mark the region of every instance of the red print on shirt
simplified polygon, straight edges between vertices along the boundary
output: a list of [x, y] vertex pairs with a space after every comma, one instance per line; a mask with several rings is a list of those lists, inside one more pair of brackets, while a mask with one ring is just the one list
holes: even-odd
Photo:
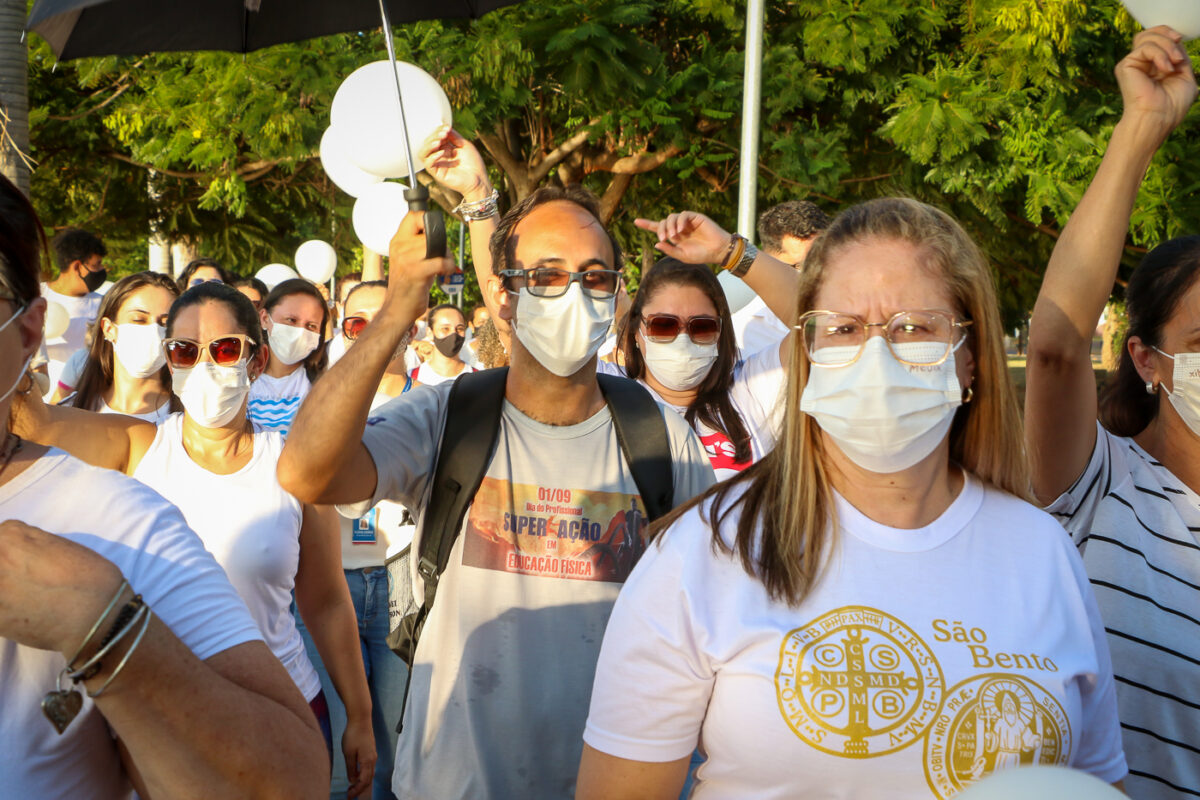
[[714, 471], [724, 469], [738, 471], [745, 469], [751, 464], [750, 459], [740, 463], [735, 460], [735, 448], [728, 436], [720, 432], [714, 432], [707, 435], [701, 436], [700, 440], [708, 455]]

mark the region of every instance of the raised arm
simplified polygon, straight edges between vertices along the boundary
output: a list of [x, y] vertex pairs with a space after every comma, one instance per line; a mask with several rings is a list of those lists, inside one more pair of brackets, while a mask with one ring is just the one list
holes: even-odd
[[457, 267], [448, 258], [424, 259], [425, 245], [421, 214], [407, 214], [389, 248], [389, 289], [383, 306], [346, 354], [316, 382], [297, 413], [276, 470], [281, 485], [302, 502], [313, 504], [353, 503], [372, 498], [377, 480], [376, 467], [362, 440], [371, 402], [383, 375], [402, 339], [426, 307], [434, 277], [453, 273]]
[[1032, 466], [1035, 495], [1047, 504], [1071, 486], [1085, 468], [1094, 447], [1097, 395], [1090, 354], [1092, 334], [1112, 291], [1138, 189], [1154, 153], [1187, 112], [1196, 96], [1196, 79], [1178, 33], [1161, 26], [1136, 35], [1133, 50], [1115, 69], [1125, 109], [1093, 180], [1056, 243], [1031, 317], [1027, 364], [1025, 414], [1027, 444]]
[[[460, 194], [465, 204], [476, 204], [488, 199], [494, 191], [486, 167], [478, 151], [471, 142], [449, 127], [443, 127], [428, 138], [421, 148], [420, 155], [428, 174], [440, 184]], [[468, 229], [471, 242], [472, 264], [479, 287], [493, 323], [504, 333], [508, 333], [508, 324], [498, 313], [488, 284], [499, 279], [493, 274], [490, 251], [490, 237], [497, 227], [498, 213], [485, 218], [468, 220]]]
[[13, 432], [27, 440], [59, 448], [89, 464], [131, 474], [152, 442], [156, 431], [154, 424], [119, 414], [101, 414], [76, 408], [44, 404], [35, 387], [16, 392], [11, 414]]

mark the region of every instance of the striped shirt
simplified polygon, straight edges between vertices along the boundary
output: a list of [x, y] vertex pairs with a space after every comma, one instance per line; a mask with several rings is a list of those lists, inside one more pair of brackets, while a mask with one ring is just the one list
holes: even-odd
[[248, 416], [257, 428], [279, 431], [286, 437], [290, 429], [291, 424], [303, 400], [307, 395], [311, 387], [306, 371], [302, 366], [287, 376], [276, 378], [266, 374], [262, 375], [251, 384], [247, 410]]
[[1046, 509], [1064, 525], [1080, 549], [1103, 617], [1112, 656], [1125, 751], [1130, 771], [1125, 783], [1129, 795], [1144, 800], [1200, 796], [1200, 522], [1200, 497], [1129, 438], [1115, 436], [1098, 426], [1097, 445], [1083, 474], [1071, 488]]

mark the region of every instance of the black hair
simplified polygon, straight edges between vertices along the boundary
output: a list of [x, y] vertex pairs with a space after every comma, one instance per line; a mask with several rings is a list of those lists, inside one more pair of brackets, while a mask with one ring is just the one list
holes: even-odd
[[635, 380], [644, 379], [647, 370], [644, 357], [639, 348], [636, 336], [644, 307], [661, 287], [672, 285], [692, 286], [703, 292], [713, 304], [721, 323], [718, 345], [718, 355], [709, 372], [697, 388], [697, 395], [684, 414], [690, 426], [698, 419], [710, 428], [725, 434], [735, 448], [734, 460], [738, 463], [748, 462], [752, 456], [750, 433], [729, 397], [739, 352], [727, 300], [718, 280], [708, 266], [684, 263], [668, 256], [659, 260], [643, 277], [629, 312], [616, 333], [625, 357], [625, 374]]
[[1129, 338], [1138, 337], [1146, 346], [1161, 346], [1163, 328], [1176, 313], [1184, 296], [1200, 276], [1200, 234], [1172, 239], [1159, 245], [1145, 255], [1132, 274], [1125, 291], [1128, 327], [1122, 346], [1118, 368], [1106, 383], [1100, 397], [1099, 409], [1101, 423], [1112, 433], [1119, 436], [1134, 436], [1142, 432], [1157, 416], [1160, 397], [1147, 393], [1144, 381], [1138, 373], [1128, 349]]
[[465, 313], [455, 305], [451, 303], [442, 303], [433, 307], [428, 310], [428, 314], [426, 318], [428, 327], [432, 328], [434, 319], [438, 312], [448, 309], [452, 310], [462, 318], [465, 325], [466, 319]]
[[250, 288], [254, 290], [259, 294], [261, 298], [265, 299], [269, 292], [265, 283], [256, 277], [250, 276], [235, 280], [232, 284], [235, 288]]
[[798, 200], [785, 202], [772, 207], [761, 214], [758, 221], [757, 231], [760, 245], [764, 250], [773, 253], [781, 252], [783, 236], [791, 236], [801, 239], [808, 239], [816, 236], [830, 225], [832, 219], [812, 202]]
[[195, 259], [188, 263], [178, 277], [177, 282], [181, 292], [186, 292], [189, 288], [189, 283], [193, 274], [201, 268], [211, 268], [217, 271], [222, 282], [226, 284], [232, 283], [232, 275], [214, 259], [205, 257]]
[[85, 261], [94, 255], [107, 256], [107, 250], [100, 238], [88, 231], [77, 228], [66, 228], [55, 235], [52, 244], [55, 256], [56, 265], [60, 273], [68, 269], [71, 263], [78, 261]]
[[493, 272], [497, 274], [510, 267], [515, 257], [515, 243], [511, 237], [516, 226], [537, 207], [550, 202], [559, 201], [570, 202], [580, 207], [596, 220], [608, 238], [614, 254], [613, 270], [620, 270], [623, 266], [623, 255], [621, 247], [602, 220], [596, 195], [580, 185], [572, 184], [565, 187], [547, 186], [538, 189], [510, 209], [501, 219], [490, 239], [489, 246]]
[[349, 304], [350, 298], [361, 289], [378, 288], [387, 289], [388, 285], [387, 280], [374, 280], [370, 281], [362, 281], [353, 286], [347, 294], [343, 303], [343, 312], [345, 305]]
[[325, 345], [325, 335], [329, 322], [330, 309], [324, 297], [314, 284], [304, 279], [289, 279], [276, 285], [264, 299], [262, 308], [267, 314], [286, 297], [297, 294], [303, 294], [312, 297], [319, 303], [322, 310], [322, 317], [318, 333], [319, 338], [317, 346], [302, 362], [310, 382], [315, 382], [324, 371], [328, 363], [328, 355]]
[[17, 306], [23, 308], [40, 295], [40, 280], [47, 247], [45, 234], [32, 205], [23, 193], [8, 179], [0, 174], [0, 290], [12, 295]]
[[[147, 286], [156, 286], [169, 292], [174, 298], [178, 298], [180, 294], [177, 284], [164, 274], [146, 271], [127, 276], [116, 282], [105, 295], [99, 308], [86, 363], [75, 386], [75, 392], [70, 401], [71, 406], [95, 411], [98, 401], [105, 390], [112, 385], [114, 377], [114, 355], [113, 344], [100, 333], [100, 320], [106, 318], [114, 322], [122, 306], [130, 295]], [[171, 411], [179, 411], [181, 407], [171, 391], [171, 377], [168, 367], [164, 365], [156, 376], [161, 386], [170, 396]]]
[[232, 286], [209, 281], [199, 284], [183, 292], [172, 305], [168, 315], [166, 333], [168, 338], [173, 335], [175, 323], [180, 312], [191, 306], [212, 302], [224, 303], [233, 314], [240, 333], [245, 334], [249, 340], [249, 349], [248, 358], [252, 359], [262, 347], [265, 341], [265, 337], [258, 312], [248, 298]]

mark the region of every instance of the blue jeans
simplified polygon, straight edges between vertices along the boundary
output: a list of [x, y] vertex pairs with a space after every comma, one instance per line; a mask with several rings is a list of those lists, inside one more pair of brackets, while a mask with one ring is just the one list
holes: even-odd
[[[389, 632], [387, 572], [382, 566], [367, 572], [362, 569], [344, 571], [356, 613], [363, 660], [372, 702], [372, 719], [378, 759], [376, 764], [372, 800], [395, 800], [391, 790], [392, 772], [398, 737], [396, 726], [399, 721], [408, 674], [408, 665], [387, 647], [386, 638]], [[309, 657], [318, 672], [329, 706], [335, 750], [330, 798], [334, 800], [344, 800], [348, 787], [344, 759], [340, 754], [340, 743], [347, 721], [345, 708], [337, 694], [309, 633], [297, 615], [297, 621]]]

